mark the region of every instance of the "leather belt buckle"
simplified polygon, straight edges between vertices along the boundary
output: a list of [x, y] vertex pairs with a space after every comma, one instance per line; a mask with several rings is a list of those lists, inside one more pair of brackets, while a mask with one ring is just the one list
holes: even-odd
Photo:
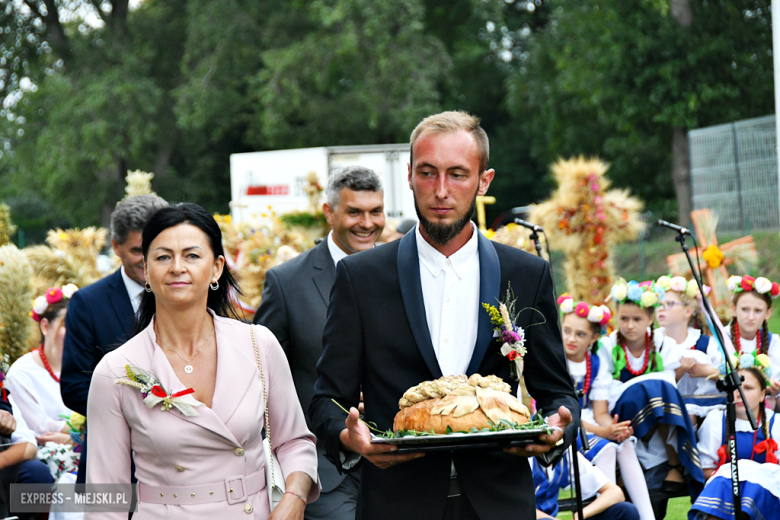
[[[246, 501], [247, 499], [245, 476], [241, 475], [240, 476], [230, 477], [225, 480], [225, 487], [227, 500], [228, 504], [233, 504]], [[238, 496], [239, 489], [237, 489], [240, 485], [240, 496]]]

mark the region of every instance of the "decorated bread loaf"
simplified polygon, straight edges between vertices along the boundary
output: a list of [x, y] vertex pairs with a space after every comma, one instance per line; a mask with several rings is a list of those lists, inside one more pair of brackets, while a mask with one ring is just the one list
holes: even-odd
[[480, 429], [499, 424], [503, 420], [511, 423], [524, 424], [530, 420], [530, 412], [518, 399], [511, 394], [511, 387], [501, 379], [492, 375], [484, 377], [475, 373], [470, 378], [464, 375], [443, 377], [434, 381], [426, 381], [408, 390], [399, 402], [400, 410], [394, 420], [394, 431], [404, 430], [427, 431], [442, 434], [447, 433], [448, 426], [452, 432], [470, 431], [474, 428]]

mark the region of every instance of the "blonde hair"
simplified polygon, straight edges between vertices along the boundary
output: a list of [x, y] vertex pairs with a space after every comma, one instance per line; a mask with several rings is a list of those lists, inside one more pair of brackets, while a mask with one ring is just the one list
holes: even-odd
[[[698, 298], [690, 296], [686, 291], [673, 291], [684, 305], [689, 306], [694, 310], [689, 320], [688, 326], [698, 329], [705, 335], [712, 335], [710, 330], [704, 320], [698, 307]], [[667, 293], [672, 291], [670, 289]]]
[[480, 120], [476, 117], [462, 111], [449, 111], [429, 116], [421, 121], [415, 128], [411, 134], [410, 141], [410, 164], [414, 164], [413, 158], [414, 146], [420, 137], [427, 134], [443, 134], [463, 130], [472, 134], [480, 156], [480, 173], [486, 170], [489, 162], [489, 141], [486, 133], [480, 126]]

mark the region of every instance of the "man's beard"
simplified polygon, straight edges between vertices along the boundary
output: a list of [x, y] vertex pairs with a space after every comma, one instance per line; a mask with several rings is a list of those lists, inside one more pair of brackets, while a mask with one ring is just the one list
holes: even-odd
[[467, 212], [458, 220], [451, 224], [439, 224], [426, 219], [422, 214], [417, 203], [416, 197], [414, 197], [414, 206], [422, 229], [429, 240], [438, 245], [445, 245], [455, 238], [464, 228], [470, 221], [476, 209], [476, 192]]

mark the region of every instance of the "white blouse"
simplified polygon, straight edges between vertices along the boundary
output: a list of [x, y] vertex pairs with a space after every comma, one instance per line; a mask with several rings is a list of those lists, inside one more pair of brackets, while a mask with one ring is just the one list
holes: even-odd
[[[73, 412], [64, 405], [60, 391], [60, 384], [52, 378], [48, 371], [34, 361], [32, 351], [17, 360], [10, 368], [6, 376], [6, 384], [14, 397], [15, 407], [24, 418], [29, 428], [38, 435], [46, 433], [61, 431], [67, 422], [59, 415], [69, 415]], [[59, 373], [55, 373], [59, 378]]]
[[[614, 378], [611, 381], [608, 409], [611, 411], [626, 388], [637, 381], [649, 379], [660, 379], [668, 382], [676, 387], [676, 378], [674, 370], [680, 366], [678, 351], [670, 347], [664, 347], [662, 342], [660, 342], [662, 348], [658, 348], [664, 367], [664, 371], [647, 374], [624, 383]], [[613, 359], [613, 349], [622, 347], [617, 344], [617, 331], [613, 331], [610, 335], [600, 338], [600, 347], [598, 353], [602, 363], [613, 378], [615, 367]], [[638, 371], [644, 366], [645, 356], [644, 351], [639, 357], [635, 357], [629, 350], [627, 360], [633, 370]], [[658, 341], [655, 346], [658, 347]]]
[[[608, 401], [610, 389], [612, 381], [612, 377], [604, 362], [599, 357], [599, 370], [588, 393], [587, 407], [582, 410], [582, 419], [591, 423], [596, 423], [592, 408], [592, 401]], [[584, 381], [587, 373], [587, 364], [585, 360], [578, 363], [567, 359], [569, 373], [577, 386]]]
[[[703, 468], [716, 468], [719, 460], [718, 451], [724, 443], [723, 432], [723, 423], [725, 411], [721, 410], [713, 410], [708, 415], [702, 424], [698, 432], [699, 438], [698, 447]], [[736, 431], [753, 433], [747, 420], [738, 419], [736, 421]], [[775, 421], [770, 434], [773, 439], [780, 441], [780, 418], [774, 420]], [[774, 413], [768, 409], [766, 411], [766, 419], [771, 425], [771, 420]], [[780, 449], [775, 452], [780, 457]], [[757, 416], [756, 421], [761, 420]]]
[[[780, 339], [778, 338], [778, 334], [771, 334], [771, 339], [769, 349], [764, 351], [769, 357], [770, 363], [770, 367], [772, 371], [772, 379], [780, 379]], [[761, 332], [760, 328], [755, 337], [751, 341], [740, 337], [740, 344], [742, 352], [748, 354], [756, 350], [757, 338]], [[726, 330], [728, 335], [731, 336], [731, 329], [727, 325]], [[719, 359], [718, 363], [722, 362], [722, 355]], [[735, 351], [736, 349], [736, 345], [734, 345]]]
[[[661, 327], [657, 332], [664, 344], [676, 349], [678, 353], [678, 358], [689, 357], [694, 359], [697, 363], [706, 365], [717, 366], [722, 358], [717, 342], [711, 338], [708, 339], [706, 352], [701, 352], [695, 348], [697, 342], [702, 335], [701, 330], [689, 326], [687, 337], [680, 343], [665, 334], [665, 328]], [[683, 396], [700, 395], [704, 389], [709, 394], [719, 394], [720, 392], [716, 389], [714, 380], [708, 380], [702, 377], [694, 378], [686, 373], [677, 383], [680, 392]]]
[[[664, 367], [664, 372], [672, 372], [680, 366], [679, 355], [677, 349], [673, 348], [669, 345], [665, 345], [663, 341], [658, 341], [658, 336], [663, 337], [657, 330], [654, 334], [654, 342], [660, 354]], [[615, 348], [623, 348], [617, 344], [617, 331], [613, 331], [610, 335], [601, 338], [599, 352], [602, 362], [606, 362], [609, 372], [613, 373], [615, 368], [612, 355]], [[628, 350], [627, 361], [632, 369], [636, 371], [641, 370], [644, 365], [645, 357], [644, 351], [637, 358]]]

